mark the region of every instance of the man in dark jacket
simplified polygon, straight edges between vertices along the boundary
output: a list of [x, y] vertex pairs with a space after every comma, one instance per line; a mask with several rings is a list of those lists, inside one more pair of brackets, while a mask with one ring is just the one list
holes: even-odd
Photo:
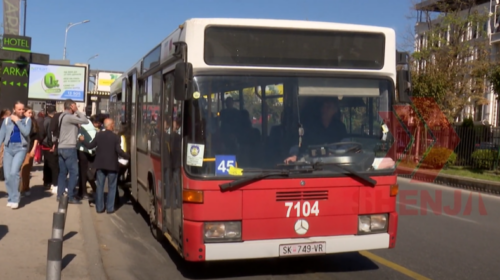
[[43, 121], [42, 136], [42, 151], [44, 159], [43, 176], [44, 185], [45, 189], [57, 188], [57, 183], [59, 171], [58, 164], [58, 160], [57, 156], [51, 146], [51, 141], [49, 141], [49, 137], [52, 137], [51, 127], [51, 123], [57, 113], [54, 106], [48, 106], [47, 110], [47, 114]]
[[85, 147], [89, 149], [92, 149], [97, 147], [94, 162], [94, 168], [96, 169], [97, 185], [97, 190], [95, 194], [96, 213], [104, 213], [104, 184], [107, 176], [108, 180], [108, 192], [106, 206], [107, 213], [110, 214], [114, 213], [115, 198], [117, 185], [117, 180], [119, 169], [119, 156], [125, 159], [129, 159], [129, 155], [120, 148], [121, 140], [119, 136], [113, 132], [114, 130], [114, 121], [108, 118], [104, 120], [105, 131], [97, 133], [94, 139], [89, 143], [84, 141], [84, 137], [80, 135], [80, 140]]

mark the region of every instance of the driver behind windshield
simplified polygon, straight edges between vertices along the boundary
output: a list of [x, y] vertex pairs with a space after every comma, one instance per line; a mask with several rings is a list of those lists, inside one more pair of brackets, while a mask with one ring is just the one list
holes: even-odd
[[308, 146], [313, 145], [331, 144], [332, 143], [341, 142], [347, 134], [346, 127], [342, 121], [337, 97], [317, 97], [310, 101], [312, 101], [301, 114], [301, 118], [303, 121], [304, 134], [302, 137], [302, 143], [300, 149], [298, 145], [291, 148], [290, 155], [284, 162], [287, 164], [292, 162], [296, 162], [299, 155], [304, 153]]

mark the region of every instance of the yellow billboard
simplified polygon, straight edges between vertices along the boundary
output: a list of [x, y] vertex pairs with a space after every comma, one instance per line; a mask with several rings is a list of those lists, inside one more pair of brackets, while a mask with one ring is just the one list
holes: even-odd
[[119, 73], [111, 73], [99, 72], [97, 78], [97, 90], [100, 91], [110, 91], [111, 84], [119, 77], [123, 74]]

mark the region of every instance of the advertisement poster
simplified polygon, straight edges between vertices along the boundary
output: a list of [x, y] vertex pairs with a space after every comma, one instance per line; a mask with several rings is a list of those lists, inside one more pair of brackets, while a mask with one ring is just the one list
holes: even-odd
[[97, 90], [100, 91], [110, 91], [111, 84], [119, 77], [123, 74], [117, 73], [110, 73], [100, 72], [99, 74], [98, 72], [97, 86]]
[[84, 101], [85, 81], [85, 67], [50, 65], [42, 65], [30, 64], [29, 86], [28, 97], [31, 99], [54, 100], [60, 100], [71, 99], [75, 101]]

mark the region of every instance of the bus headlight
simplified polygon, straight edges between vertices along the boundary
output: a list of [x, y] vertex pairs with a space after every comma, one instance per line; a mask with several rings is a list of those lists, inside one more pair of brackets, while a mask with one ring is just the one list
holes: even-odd
[[241, 241], [241, 222], [206, 222], [204, 225], [204, 242], [220, 242], [237, 241]]
[[386, 214], [378, 214], [376, 215], [369, 215], [359, 216], [358, 223], [358, 232], [362, 234], [367, 233], [382, 232], [387, 230], [388, 215]]

